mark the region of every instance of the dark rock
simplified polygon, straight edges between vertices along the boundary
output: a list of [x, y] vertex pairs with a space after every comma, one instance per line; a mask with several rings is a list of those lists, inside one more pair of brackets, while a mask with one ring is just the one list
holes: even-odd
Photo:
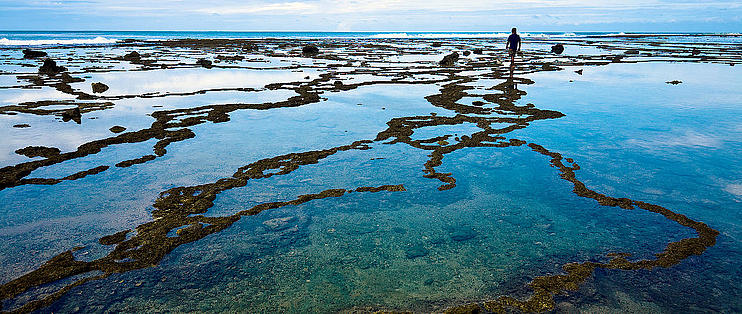
[[12, 126], [15, 128], [27, 128], [31, 126], [28, 124], [17, 124]]
[[626, 50], [624, 53], [624, 54], [629, 55], [638, 55], [640, 53], [639, 50], [635, 49], [630, 49], [632, 50]]
[[415, 245], [415, 246], [408, 248], [405, 250], [405, 254], [408, 259], [412, 259], [425, 256], [429, 254], [429, 250], [425, 248], [421, 245]]
[[436, 43], [432, 43], [431, 46], [432, 47], [437, 47], [435, 48], [440, 47], [443, 45], [441, 43], [435, 42]]
[[58, 66], [54, 60], [50, 59], [46, 59], [43, 64], [39, 69], [39, 74], [45, 74], [50, 76], [54, 76], [58, 74], [67, 70], [66, 68], [62, 66]]
[[553, 46], [552, 45], [551, 51], [552, 53], [559, 54], [563, 53], [565, 49], [563, 45], [561, 44], [557, 44]]
[[47, 53], [43, 51], [39, 51], [27, 49], [23, 49], [24, 59], [34, 59], [43, 57], [47, 56]]
[[614, 57], [610, 60], [615, 63], [616, 63], [621, 61], [623, 57], [623, 56], [618, 55]]
[[459, 242], [468, 240], [472, 239], [476, 236], [476, 232], [472, 229], [467, 227], [461, 227], [463, 228], [458, 228], [454, 230], [451, 232], [451, 236], [452, 240]]
[[476, 54], [483, 54], [483, 49], [479, 48], [475, 48], [474, 50], [473, 48], [473, 53]]
[[465, 56], [469, 56], [471, 53], [471, 51], [467, 51], [469, 50], [463, 52], [464, 57]]
[[444, 57], [439, 63], [442, 66], [453, 66], [459, 58], [459, 54], [456, 52], [454, 52]]
[[97, 83], [92, 83], [92, 89], [93, 93], [102, 93], [108, 90], [109, 88], [107, 85], [99, 82]]
[[667, 84], [676, 85], [680, 84], [683, 82], [678, 80], [672, 80], [674, 81], [670, 81], [666, 82]]
[[486, 104], [482, 101], [474, 101], [473, 100], [472, 105], [480, 107], [485, 105]]
[[36, 157], [44, 157], [49, 158], [60, 154], [60, 149], [52, 147], [34, 146], [29, 146], [22, 149], [15, 150], [15, 153], [21, 155], [31, 158]]
[[120, 133], [126, 130], [126, 128], [121, 126], [114, 126], [109, 129], [109, 130], [114, 133]]
[[583, 69], [581, 69], [574, 72], [580, 75], [584, 74], [583, 73]]
[[342, 81], [336, 81], [335, 80], [334, 85], [336, 88], [340, 88], [344, 85]]
[[213, 67], [213, 65], [212, 61], [205, 59], [199, 59], [196, 63], [196, 64], [201, 66], [205, 68], [209, 68]]
[[700, 50], [696, 49], [698, 48], [693, 48], [691, 52], [692, 55], [696, 55], [700, 54]]
[[81, 124], [81, 112], [79, 108], [80, 107], [72, 109], [66, 111], [62, 113], [62, 118], [64, 122], [67, 122], [71, 120], [75, 121], [77, 124]]
[[302, 54], [308, 56], [319, 54], [320, 52], [319, 48], [313, 45], [307, 45], [302, 48]]
[[123, 60], [132, 62], [136, 63], [141, 62], [141, 55], [137, 52], [135, 51], [124, 55], [122, 58]]

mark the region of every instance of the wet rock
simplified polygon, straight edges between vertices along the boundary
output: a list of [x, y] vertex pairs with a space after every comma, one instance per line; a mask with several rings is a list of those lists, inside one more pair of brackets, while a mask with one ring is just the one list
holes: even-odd
[[135, 63], [141, 62], [141, 56], [138, 52], [134, 51], [127, 54], [125, 54], [122, 58], [123, 60], [128, 61]]
[[320, 53], [319, 49], [317, 46], [311, 45], [307, 45], [302, 48], [302, 54], [306, 56], [310, 56], [315, 55]]
[[473, 100], [472, 105], [480, 107], [485, 105], [486, 104], [482, 101], [474, 101]]
[[468, 227], [463, 227], [452, 230], [451, 235], [450, 235], [452, 240], [459, 242], [468, 240], [472, 239], [476, 236], [476, 232], [472, 229]]
[[425, 248], [421, 245], [417, 245], [408, 248], [405, 250], [405, 254], [408, 259], [412, 259], [425, 256], [429, 254], [429, 250]]
[[99, 82], [95, 83], [93, 83], [91, 84], [93, 93], [102, 93], [108, 90], [110, 88], [107, 85]]
[[114, 126], [109, 129], [109, 130], [114, 133], [120, 133], [126, 130], [126, 128], [121, 126]]
[[38, 157], [42, 157], [49, 158], [60, 154], [60, 149], [52, 147], [34, 146], [29, 146], [24, 148], [16, 150], [15, 153], [21, 155], [31, 158]]
[[439, 63], [442, 66], [451, 67], [449, 66], [454, 66], [456, 62], [459, 58], [459, 54], [456, 52], [454, 52], [444, 57]]
[[205, 59], [199, 59], [196, 63], [196, 64], [201, 66], [205, 68], [212, 68], [213, 66], [213, 65], [212, 61]]
[[474, 50], [473, 48], [473, 53], [476, 54], [481, 54], [479, 55], [483, 54], [483, 49], [479, 48], [475, 48]]
[[440, 47], [443, 45], [441, 43], [435, 42], [436, 43], [432, 43], [431, 46], [432, 47], [437, 47], [435, 48]]
[[700, 54], [700, 50], [696, 48], [692, 49], [691, 53], [692, 55], [696, 55]]
[[577, 73], [579, 75], [583, 75], [583, 69], [581, 69], [574, 72]]
[[682, 83], [683, 82], [678, 80], [674, 80], [672, 81], [668, 81], [665, 83], [673, 85], [677, 85]]
[[17, 124], [12, 126], [15, 128], [27, 128], [31, 126], [28, 124]]
[[77, 124], [81, 124], [81, 112], [79, 108], [80, 107], [72, 109], [63, 112], [62, 114], [62, 118], [64, 122], [67, 122], [71, 120], [75, 121]]
[[54, 76], [58, 74], [67, 70], [66, 68], [62, 66], [58, 66], [54, 60], [50, 59], [46, 59], [43, 64], [39, 69], [39, 74], [45, 74], [50, 76]]
[[337, 88], [340, 88], [344, 86], [342, 85], [344, 85], [342, 81], [335, 81], [333, 85]]
[[229, 56], [227, 55], [217, 55], [216, 58], [217, 60], [228, 61], [240, 61], [244, 60], [244, 56], [238, 55]]
[[563, 45], [561, 44], [557, 44], [551, 47], [551, 52], [557, 54], [561, 54], [563, 53], [565, 49]]
[[44, 57], [48, 56], [47, 55], [47, 53], [43, 51], [39, 51], [27, 49], [24, 49], [23, 52], [24, 55], [24, 59], [34, 59]]
[[469, 50], [463, 52], [464, 57], [465, 56], [469, 56], [471, 53], [471, 51], [467, 51]]
[[293, 217], [284, 217], [271, 219], [264, 222], [262, 223], [266, 226], [272, 231], [279, 231], [287, 229], [293, 226], [292, 222], [297, 218]]
[[632, 50], [626, 50], [624, 53], [624, 54], [629, 55], [638, 55], [640, 53], [639, 50], [635, 49], [630, 49]]

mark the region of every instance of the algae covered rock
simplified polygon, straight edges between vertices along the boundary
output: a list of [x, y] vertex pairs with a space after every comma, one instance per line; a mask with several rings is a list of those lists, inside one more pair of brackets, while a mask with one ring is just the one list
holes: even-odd
[[91, 84], [93, 93], [102, 93], [108, 90], [110, 88], [107, 85], [99, 82], [95, 83], [93, 83]]
[[62, 66], [58, 66], [57, 64], [54, 60], [50, 59], [46, 59], [43, 64], [39, 69], [39, 74], [45, 74], [50, 76], [54, 76], [58, 74], [67, 70], [66, 68]]
[[561, 44], [557, 44], [553, 46], [552, 45], [551, 52], [557, 54], [561, 54], [563, 53], [565, 49], [563, 45]]
[[449, 66], [454, 66], [456, 62], [459, 58], [459, 54], [456, 52], [454, 52], [450, 54], [445, 56], [444, 57], [439, 63], [442, 66], [451, 67]]

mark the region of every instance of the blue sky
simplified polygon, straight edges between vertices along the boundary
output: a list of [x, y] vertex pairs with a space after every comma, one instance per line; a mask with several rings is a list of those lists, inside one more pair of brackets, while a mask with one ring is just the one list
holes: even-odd
[[461, 1], [449, 0], [320, 0], [300, 1], [230, 0], [220, 1], [186, 0], [59, 0], [55, 1], [15, 0], [0, 0], [0, 29], [5, 30], [216, 30], [249, 31], [273, 30], [280, 31], [501, 31], [517, 25], [522, 31], [633, 31], [676, 32], [742, 32], [742, 1], [628, 0], [599, 4], [608, 1], [582, 0]]

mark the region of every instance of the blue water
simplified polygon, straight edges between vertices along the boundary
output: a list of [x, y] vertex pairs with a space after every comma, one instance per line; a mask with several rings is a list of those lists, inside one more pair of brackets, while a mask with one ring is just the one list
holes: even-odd
[[[343, 150], [285, 174], [247, 181], [246, 185], [220, 192], [204, 217], [224, 217], [266, 202], [286, 201], [325, 190], [403, 184], [406, 192], [351, 193], [245, 216], [225, 230], [178, 247], [153, 267], [117, 274], [76, 287], [42, 312], [162, 311], [307, 312], [367, 311], [385, 309], [428, 312], [505, 295], [523, 298], [530, 293], [526, 285], [536, 276], [559, 273], [564, 263], [600, 260], [609, 252], [629, 252], [636, 258], [651, 258], [671, 242], [694, 236], [694, 232], [651, 212], [603, 206], [573, 193], [573, 185], [560, 177], [549, 158], [526, 147], [466, 147], [445, 155], [436, 170], [456, 178], [456, 188], [440, 191], [441, 181], [423, 177], [430, 152], [407, 144], [373, 140], [397, 118], [480, 116], [435, 106], [425, 97], [439, 93], [446, 83], [407, 84], [393, 81], [396, 73], [410, 71], [396, 62], [437, 70], [436, 59], [455, 48], [414, 48], [395, 61], [394, 56], [371, 58], [373, 65], [289, 56], [269, 57], [247, 52], [248, 60], [210, 69], [191, 66], [197, 58], [214, 53], [183, 50], [165, 57], [184, 64], [180, 69], [147, 68], [112, 59], [133, 49], [110, 43], [100, 47], [48, 49], [49, 54], [87, 81], [70, 85], [76, 90], [90, 92], [90, 82], [106, 82], [112, 89], [100, 95], [111, 97], [147, 92], [159, 97], [114, 99], [112, 108], [84, 113], [82, 124], [65, 123], [53, 115], [34, 113], [7, 114], [11, 107], [28, 101], [60, 99], [69, 95], [48, 88], [22, 88], [20, 74], [33, 72], [16, 48], [3, 50], [0, 129], [5, 135], [0, 147], [0, 167], [29, 161], [13, 151], [29, 145], [54, 146], [67, 153], [85, 142], [115, 136], [107, 129], [118, 124], [133, 132], [150, 127], [155, 112], [240, 103], [278, 102], [296, 94], [293, 90], [264, 88], [268, 83], [298, 81], [304, 85], [322, 74], [360, 69], [358, 73], [338, 75], [337, 80], [381, 83], [344, 90], [323, 89], [320, 102], [294, 107], [230, 111], [229, 121], [204, 123], [189, 127], [196, 137], [168, 145], [166, 155], [130, 168], [113, 167], [116, 163], [151, 153], [157, 139], [109, 146], [98, 153], [34, 170], [29, 177], [59, 178], [104, 164], [112, 167], [102, 173], [53, 185], [24, 185], [0, 190], [0, 284], [33, 270], [55, 255], [81, 245], [74, 257], [85, 262], [107, 255], [113, 247], [98, 245], [98, 238], [151, 222], [154, 202], [171, 187], [209, 185], [258, 160], [289, 154], [330, 149], [361, 140], [371, 140], [367, 150]], [[578, 179], [597, 192], [657, 204], [720, 231], [716, 245], [669, 268], [637, 271], [598, 270], [578, 291], [557, 297], [558, 311], [572, 307], [589, 312], [739, 312], [742, 275], [742, 155], [742, 68], [724, 63], [650, 62], [568, 67], [561, 71], [516, 74], [535, 82], [517, 87], [526, 93], [515, 104], [562, 112], [562, 118], [536, 121], [502, 136], [538, 144], [579, 163]], [[68, 32], [5, 32], [0, 37], [20, 41], [37, 40], [211, 38], [365, 38], [393, 33]], [[483, 126], [468, 122], [417, 128], [409, 138], [447, 145], [481, 131]], [[468, 106], [505, 79], [489, 77], [489, 67], [484, 71], [467, 73], [471, 95], [457, 102]], [[60, 282], [3, 302], [10, 309], [59, 287]], [[603, 52], [596, 47], [567, 45], [566, 56]], [[483, 45], [477, 38], [459, 39], [447, 33], [436, 36], [472, 47]], [[408, 81], [447, 80], [445, 73], [416, 75]], [[427, 45], [434, 33], [406, 33]], [[419, 47], [421, 42], [391, 38], [396, 45]], [[692, 40], [734, 42], [737, 38], [700, 37]], [[86, 66], [111, 67], [84, 74]], [[575, 36], [551, 32], [557, 40]], [[461, 37], [477, 37], [491, 33], [467, 33]], [[534, 51], [547, 45], [540, 43], [525, 48]], [[210, 90], [221, 87], [256, 90]], [[169, 95], [205, 90], [193, 95]], [[31, 128], [12, 127], [27, 122]], [[492, 128], [512, 125], [503, 121]], [[344, 57], [342, 49], [330, 51]], [[664, 82], [682, 80], [678, 86]], [[69, 105], [41, 106], [50, 109]]]

